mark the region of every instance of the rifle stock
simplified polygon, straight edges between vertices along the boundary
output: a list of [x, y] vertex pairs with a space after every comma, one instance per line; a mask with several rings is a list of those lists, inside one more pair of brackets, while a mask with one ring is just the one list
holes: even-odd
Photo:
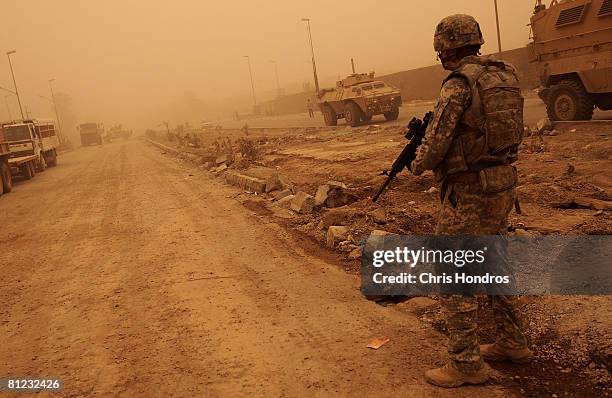
[[410, 163], [415, 159], [417, 149], [421, 144], [426, 132], [427, 127], [433, 116], [433, 112], [427, 112], [422, 120], [414, 118], [410, 121], [405, 137], [411, 141], [407, 144], [392, 165], [391, 169], [387, 172], [386, 170], [382, 173], [388, 176], [384, 183], [373, 197], [373, 202], [376, 202], [391, 182], [404, 168], [409, 167]]

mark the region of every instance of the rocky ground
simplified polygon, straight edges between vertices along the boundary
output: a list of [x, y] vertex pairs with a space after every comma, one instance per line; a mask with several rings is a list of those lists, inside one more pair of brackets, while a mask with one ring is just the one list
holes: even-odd
[[[291, 230], [309, 251], [334, 260], [349, 273], [359, 273], [359, 241], [374, 230], [405, 234], [429, 234], [435, 227], [440, 194], [431, 174], [418, 177], [403, 173], [375, 205], [371, 198], [385, 178], [380, 172], [389, 167], [406, 142], [402, 126], [370, 124], [362, 127], [268, 129], [232, 130], [216, 130], [202, 135], [200, 148], [167, 140], [166, 134], [151, 134], [150, 138], [178, 151], [180, 157], [198, 164], [200, 168], [241, 187], [235, 196], [253, 212], [266, 216]], [[518, 190], [523, 214], [511, 213], [510, 233], [525, 235], [570, 234], [610, 234], [612, 230], [612, 167], [611, 122], [600, 121], [587, 123], [559, 123], [554, 126], [541, 123], [531, 128], [521, 147], [518, 168], [520, 175]], [[521, 301], [529, 336], [538, 360], [528, 367], [503, 369], [507, 377], [504, 382], [528, 396], [608, 396], [612, 391], [610, 373], [612, 316], [609, 297], [525, 297]], [[441, 331], [445, 330], [443, 317], [436, 299], [420, 298], [398, 304]], [[482, 340], [491, 340], [490, 312], [485, 304], [482, 311]]]

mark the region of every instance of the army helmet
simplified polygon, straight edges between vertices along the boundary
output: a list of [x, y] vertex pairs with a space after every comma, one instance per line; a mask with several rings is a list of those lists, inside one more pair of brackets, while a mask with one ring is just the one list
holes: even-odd
[[473, 45], [481, 45], [485, 43], [478, 22], [472, 16], [464, 14], [455, 14], [442, 19], [438, 25], [434, 37], [434, 50], [439, 53], [445, 51]]

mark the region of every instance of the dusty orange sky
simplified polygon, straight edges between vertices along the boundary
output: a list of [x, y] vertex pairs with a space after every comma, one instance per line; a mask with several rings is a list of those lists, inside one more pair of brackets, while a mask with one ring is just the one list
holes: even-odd
[[[432, 45], [432, 35], [438, 21], [449, 14], [467, 13], [476, 17], [481, 24], [486, 41], [483, 52], [494, 52], [497, 48], [493, 0], [363, 1], [228, 0], [224, 1], [192, 0], [117, 0], [95, 1], [59, 0], [1, 0], [2, 51], [17, 50], [12, 59], [23, 103], [28, 105], [35, 116], [52, 116], [48, 102], [38, 97], [50, 95], [47, 80], [54, 76], [56, 90], [72, 96], [74, 112], [80, 121], [99, 120], [109, 125], [119, 121], [137, 128], [155, 127], [167, 108], [179, 107], [186, 93], [217, 106], [201, 118], [220, 116], [219, 101], [235, 97], [244, 105], [250, 102], [250, 84], [245, 55], [251, 56], [258, 100], [270, 99], [277, 88], [272, 60], [277, 61], [281, 85], [288, 93], [299, 91], [302, 84], [312, 80], [310, 55], [303, 16], [310, 18], [319, 75], [323, 85], [330, 85], [338, 75], [350, 73], [350, 58], [355, 57], [357, 68], [363, 71], [375, 70], [379, 75], [436, 63]], [[534, 0], [498, 0], [503, 49], [524, 46], [528, 40], [528, 24]], [[12, 88], [12, 83], [5, 54], [0, 62], [0, 86]], [[17, 103], [9, 99], [14, 115], [17, 111]], [[0, 113], [6, 118], [6, 106], [1, 103]]]

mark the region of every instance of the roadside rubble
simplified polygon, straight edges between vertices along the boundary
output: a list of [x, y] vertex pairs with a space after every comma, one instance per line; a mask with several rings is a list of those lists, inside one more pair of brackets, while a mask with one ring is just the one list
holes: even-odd
[[[391, 164], [405, 143], [400, 126], [384, 125], [347, 129], [343, 127], [283, 131], [274, 136], [274, 130], [258, 134], [251, 130], [249, 137], [253, 144], [241, 144], [257, 152], [248, 159], [227, 138], [217, 152], [213, 145], [197, 156], [183, 159], [208, 168], [210, 174], [242, 190], [237, 200], [258, 201], [263, 209], [271, 210], [264, 216], [273, 218], [277, 223], [317, 242], [321, 250], [334, 253], [347, 272], [358, 274], [362, 243], [369, 235], [400, 234], [429, 234], [434, 230], [439, 206], [439, 190], [431, 174], [415, 177], [403, 172], [376, 204], [371, 202], [371, 196], [385, 179], [379, 173]], [[520, 149], [518, 193], [523, 215], [511, 213], [509, 234], [527, 237], [552, 234], [612, 234], [612, 188], [609, 173], [612, 167], [612, 149], [606, 127], [575, 125], [556, 126], [544, 118], [532, 128], [526, 125], [525, 138]], [[580, 351], [580, 356], [587, 358], [578, 365], [571, 365], [571, 356], [562, 354], [564, 347], [553, 343], [571, 337], [572, 332], [561, 330], [557, 320], [547, 319], [544, 330], [536, 329], [543, 321], [531, 322], [529, 332], [536, 348], [542, 350], [541, 361], [559, 361], [553, 369], [530, 369], [535, 374], [560, 372], [572, 366], [571, 375], [583, 377], [608, 393], [609, 367], [603, 348], [590, 355], [587, 349]], [[552, 298], [531, 301], [524, 310], [531, 319], [544, 319], [544, 315], [555, 309], [578, 306], [583, 317], [598, 311], [603, 304], [575, 297], [562, 306]], [[428, 310], [414, 302], [414, 311], [422, 312], [424, 321], [443, 331], [439, 305], [436, 300], [426, 299]], [[598, 341], [603, 338], [603, 331], [590, 324], [588, 341]], [[587, 340], [584, 323], [579, 325], [581, 348]], [[558, 337], [544, 341], [552, 330]], [[164, 145], [163, 151], [175, 154]]]

